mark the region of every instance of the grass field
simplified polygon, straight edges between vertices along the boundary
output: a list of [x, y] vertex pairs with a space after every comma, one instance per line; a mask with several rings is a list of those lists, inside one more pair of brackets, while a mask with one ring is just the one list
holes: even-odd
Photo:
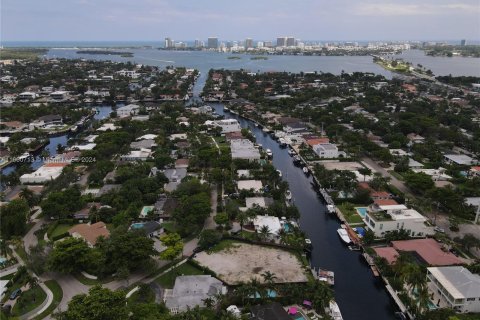
[[47, 296], [41, 287], [38, 285], [24, 292], [23, 292], [17, 300], [12, 310], [12, 313], [17, 316], [22, 315], [34, 309], [43, 303]]
[[338, 209], [342, 212], [346, 220], [349, 224], [358, 224], [363, 223], [363, 221], [359, 214], [356, 211], [353, 205], [349, 203], [343, 203], [339, 205], [338, 204]]
[[29, 48], [5, 48], [0, 50], [0, 59], [2, 60], [17, 59], [23, 60], [24, 59], [29, 60], [33, 60], [39, 57], [39, 55], [45, 54], [48, 50], [49, 49]]
[[187, 262], [183, 264], [161, 276], [156, 279], [155, 282], [156, 282], [164, 288], [173, 288], [175, 281], [175, 280], [177, 276], [186, 275], [200, 275], [204, 274], [201, 270], [191, 264]]
[[68, 230], [72, 228], [72, 225], [66, 224], [58, 224], [56, 228], [53, 231], [49, 237], [51, 239], [56, 236], [58, 236], [67, 232], [68, 232]]

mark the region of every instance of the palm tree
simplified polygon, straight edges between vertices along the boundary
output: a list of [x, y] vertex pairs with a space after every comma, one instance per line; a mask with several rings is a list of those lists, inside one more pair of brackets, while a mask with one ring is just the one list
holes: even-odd
[[267, 225], [263, 225], [260, 230], [261, 239], [264, 241], [267, 239], [270, 233], [270, 229], [269, 228]]
[[370, 169], [365, 167], [366, 168], [360, 168], [358, 171], [359, 173], [363, 175], [363, 180], [365, 183], [366, 176], [371, 174], [373, 172]]
[[249, 218], [245, 212], [241, 212], [237, 215], [237, 219], [240, 224], [241, 230], [243, 233], [243, 227], [249, 220]]
[[206, 308], [211, 309], [213, 308], [215, 304], [215, 300], [212, 298], [210, 297], [202, 300]]
[[268, 270], [261, 274], [261, 275], [263, 278], [265, 283], [273, 284], [275, 279], [277, 279], [276, 275]]
[[36, 202], [36, 198], [35, 195], [32, 190], [31, 190], [26, 187], [25, 187], [20, 191], [19, 196], [20, 198], [25, 200], [28, 203], [29, 207], [33, 207], [34, 206]]

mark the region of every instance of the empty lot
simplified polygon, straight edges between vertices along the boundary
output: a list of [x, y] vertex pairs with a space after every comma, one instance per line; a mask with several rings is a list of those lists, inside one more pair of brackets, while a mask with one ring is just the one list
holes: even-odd
[[262, 273], [269, 271], [275, 274], [276, 278], [274, 282], [278, 283], [297, 282], [307, 282], [307, 277], [301, 263], [293, 253], [279, 249], [242, 243], [235, 243], [221, 251], [211, 253], [201, 252], [196, 255], [195, 260], [200, 264], [215, 272], [220, 279], [230, 285], [238, 284], [242, 282], [249, 282], [253, 277], [263, 283]]

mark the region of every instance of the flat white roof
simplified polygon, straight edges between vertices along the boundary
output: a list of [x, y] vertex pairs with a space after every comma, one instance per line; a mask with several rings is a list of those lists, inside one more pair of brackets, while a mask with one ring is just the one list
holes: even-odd
[[282, 227], [280, 223], [280, 221], [278, 217], [270, 216], [265, 216], [259, 215], [255, 217], [253, 223], [258, 232], [263, 226], [267, 226], [269, 229], [271, 234], [278, 234]]
[[261, 181], [257, 180], [242, 180], [237, 182], [237, 186], [239, 190], [248, 190], [252, 189], [257, 192], [261, 190], [263, 187], [263, 185]]
[[431, 267], [427, 269], [442, 285], [452, 296], [454, 299], [475, 298], [480, 297], [480, 276], [472, 273], [466, 268], [458, 266], [451, 267]]

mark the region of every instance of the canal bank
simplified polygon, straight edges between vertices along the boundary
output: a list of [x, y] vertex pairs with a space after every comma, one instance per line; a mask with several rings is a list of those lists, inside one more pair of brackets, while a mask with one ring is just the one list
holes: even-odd
[[257, 139], [257, 143], [262, 145], [266, 149], [271, 149], [273, 153], [273, 163], [276, 168], [282, 171], [283, 177], [289, 184], [293, 196], [293, 200], [300, 212], [300, 227], [312, 241], [313, 247], [311, 262], [312, 267], [335, 271], [335, 298], [341, 310], [345, 320], [383, 320], [394, 319], [394, 313], [397, 309], [395, 303], [389, 296], [381, 279], [374, 277], [369, 266], [365, 261], [360, 252], [349, 250], [347, 246], [342, 243], [336, 231], [341, 226], [335, 216], [326, 213], [326, 207], [321, 198], [312, 186], [313, 180], [312, 176], [307, 177], [300, 168], [295, 166], [286, 149], [280, 148], [279, 144], [250, 121], [222, 109], [224, 104], [211, 104], [217, 113], [228, 118], [233, 118], [238, 120], [243, 128], [249, 128]]

